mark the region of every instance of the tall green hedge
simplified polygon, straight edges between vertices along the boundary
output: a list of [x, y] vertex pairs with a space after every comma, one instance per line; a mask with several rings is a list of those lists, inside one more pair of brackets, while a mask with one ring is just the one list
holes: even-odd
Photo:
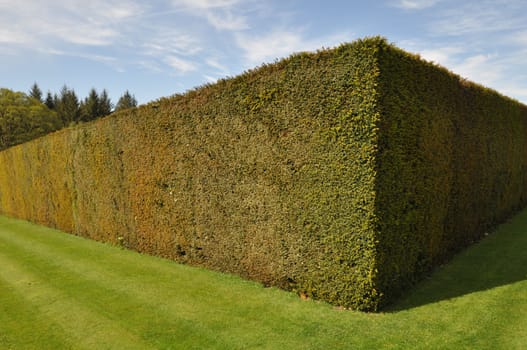
[[239, 275], [355, 309], [378, 310], [423, 274], [526, 203], [526, 107], [471, 83], [388, 44], [383, 38], [371, 38], [310, 54], [304, 53], [186, 93], [41, 138], [0, 153], [0, 212], [55, 227], [90, 238], [122, 244], [136, 250]]
[[477, 240], [487, 231], [527, 204], [527, 107], [495, 92], [467, 81], [446, 70], [381, 42], [379, 58], [381, 77], [379, 81], [381, 117], [377, 159], [376, 212], [379, 222], [379, 275], [378, 285], [389, 295], [397, 294], [427, 271], [451, 257], [453, 253]]

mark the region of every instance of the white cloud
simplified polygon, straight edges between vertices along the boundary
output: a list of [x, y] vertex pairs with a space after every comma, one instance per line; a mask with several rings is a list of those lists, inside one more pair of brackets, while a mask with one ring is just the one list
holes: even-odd
[[31, 41], [31, 37], [25, 33], [23, 32], [13, 31], [9, 29], [4, 28], [0, 28], [0, 43], [9, 44], [23, 44]]
[[420, 37], [419, 42], [405, 42], [403, 47], [409, 51], [418, 52], [423, 58], [440, 64], [457, 74], [472, 81], [494, 89], [521, 101], [527, 100], [524, 87], [527, 80], [527, 49], [527, 24], [524, 17], [527, 12], [527, 3], [523, 0], [468, 0], [463, 2], [445, 1], [435, 9], [426, 13], [427, 21], [425, 37], [420, 33], [415, 36]]
[[483, 54], [477, 54], [466, 58], [451, 68], [455, 73], [472, 81], [491, 87], [496, 86], [497, 82], [504, 77], [504, 67], [499, 60], [497, 55]]
[[178, 73], [182, 73], [183, 74], [188, 73], [194, 71], [196, 71], [198, 68], [197, 64], [191, 61], [175, 56], [168, 56], [163, 59], [165, 63], [169, 65], [171, 67]]
[[237, 42], [240, 47], [244, 51], [244, 55], [251, 65], [256, 64], [260, 64], [265, 61], [269, 61], [276, 58], [285, 56], [297, 51], [301, 50], [302, 44], [302, 38], [299, 34], [291, 32], [276, 32], [257, 38], [244, 35], [239, 35], [237, 38]]
[[507, 42], [517, 45], [520, 45], [524, 47], [527, 47], [527, 30], [521, 30], [512, 34], [507, 40]]
[[152, 60], [140, 60], [136, 62], [136, 65], [140, 67], [145, 70], [157, 73], [159, 73], [163, 72], [163, 69], [159, 63]]
[[242, 9], [242, 4], [246, 5], [252, 1], [247, 1], [243, 2], [240, 0], [172, 0], [172, 4], [175, 8], [180, 9], [194, 16], [202, 18], [206, 20], [208, 24], [218, 30], [239, 31], [249, 28], [246, 16], [240, 13]]
[[509, 84], [506, 86], [504, 86], [499, 90], [503, 93], [508, 96], [516, 96], [517, 99], [527, 104], [527, 89], [523, 86], [515, 84]]
[[524, 14], [527, 9], [526, 3], [522, 1], [511, 0], [505, 1], [493, 0], [495, 1], [482, 0], [462, 2], [459, 6], [454, 6], [442, 11], [437, 14], [438, 20], [433, 22], [431, 27], [435, 33], [444, 35], [459, 36], [470, 34], [495, 33], [503, 31], [515, 30], [519, 28], [525, 28], [525, 23]]
[[395, 4], [395, 6], [401, 8], [409, 10], [420, 10], [428, 8], [434, 6], [437, 2], [438, 4], [439, 0], [398, 0]]
[[[118, 71], [122, 71], [127, 64], [138, 65], [153, 71], [160, 71], [169, 67], [179, 73], [186, 73], [196, 70], [197, 65], [183, 56], [195, 55], [202, 50], [199, 41], [191, 35], [174, 32], [173, 28], [166, 24], [153, 23], [158, 18], [145, 16], [149, 7], [135, 0], [92, 0], [87, 2], [78, 0], [59, 0], [51, 2], [42, 2], [38, 0], [25, 0], [23, 6], [18, 3], [8, 4], [0, 1], [0, 42], [35, 51], [43, 54], [75, 57], [100, 62], [113, 67]], [[110, 54], [99, 54], [105, 50], [117, 50], [134, 52], [123, 62], [119, 62]]]
[[446, 45], [442, 46], [430, 47], [430, 43], [405, 41], [400, 46], [409, 51], [418, 53], [421, 58], [433, 62], [442, 66], [461, 76], [477, 83], [489, 86], [495, 85], [504, 75], [504, 65], [501, 58], [497, 54], [481, 53], [476, 53], [474, 48], [466, 46]]
[[187, 34], [182, 34], [160, 25], [157, 31], [153, 32], [151, 37], [146, 42], [141, 44], [142, 45], [139, 51], [142, 58], [140, 61], [140, 65], [148, 70], [155, 72], [161, 72], [164, 66], [168, 66], [174, 71], [179, 74], [184, 74], [198, 70], [198, 66], [195, 60], [197, 56], [203, 49], [199, 40]]
[[218, 14], [210, 12], [205, 15], [210, 25], [219, 30], [240, 31], [249, 28], [246, 18], [243, 16], [237, 16], [230, 12], [226, 12], [222, 14]]
[[311, 39], [306, 39], [300, 31], [293, 31], [286, 30], [282, 31], [276, 31], [266, 35], [260, 36], [250, 36], [243, 34], [238, 34], [235, 40], [244, 53], [244, 57], [248, 66], [253, 66], [288, 56], [292, 53], [306, 51], [313, 51], [325, 47], [335, 46], [346, 41], [351, 41], [352, 37], [346, 33], [326, 37], [322, 37]]
[[216, 70], [219, 74], [224, 75], [224, 76], [229, 74], [229, 69], [218, 60], [219, 59], [213, 58], [207, 58], [205, 61], [206, 64], [210, 67]]
[[496, 90], [503, 94], [517, 99], [521, 101], [527, 102], [527, 90], [524, 86], [524, 82], [527, 78], [527, 64], [524, 57], [527, 57], [527, 50], [521, 51], [510, 52], [509, 55], [504, 56], [495, 52], [476, 52], [475, 48], [456, 46], [446, 46], [429, 49], [419, 49], [428, 46], [425, 44], [420, 44], [413, 42], [405, 42], [402, 46], [409, 51], [416, 52], [424, 59], [432, 61], [445, 67], [456, 74], [471, 81]]
[[189, 8], [193, 8], [205, 10], [209, 9], [226, 8], [231, 7], [240, 3], [240, 0], [173, 0], [172, 3], [176, 6], [184, 6]]
[[203, 50], [200, 41], [196, 38], [187, 34], [183, 34], [161, 26], [158, 31], [152, 33], [152, 37], [147, 40], [142, 46], [147, 54], [155, 56], [161, 56], [175, 54], [188, 56], [197, 54]]
[[93, 61], [110, 64], [111, 63], [116, 63], [119, 61], [114, 57], [112, 57], [103, 55], [93, 54], [78, 52], [70, 52], [53, 49], [42, 49], [37, 50], [42, 53], [59, 56], [67, 56], [81, 58]]
[[409, 51], [417, 51], [420, 56], [424, 59], [441, 65], [459, 75], [472, 81], [485, 85], [493, 85], [497, 81], [503, 77], [504, 71], [504, 65], [500, 58], [497, 54], [481, 53], [471, 53], [468, 49], [455, 46], [445, 46], [431, 49], [411, 50]]
[[0, 2], [0, 33], [5, 32], [8, 27], [10, 36], [18, 44], [48, 46], [59, 41], [81, 45], [101, 46], [113, 44], [120, 36], [121, 23], [131, 17], [139, 15], [144, 8], [131, 0], [117, 0], [105, 1], [101, 0], [83, 1], [76, 0], [72, 1], [61, 0], [50, 2], [44, 2], [37, 0], [26, 0], [17, 2]]
[[48, 34], [51, 34], [54, 38], [61, 39], [66, 42], [79, 45], [96, 46], [104, 46], [111, 45], [119, 36], [119, 32], [111, 28], [100, 27], [95, 23], [80, 23], [76, 25], [65, 23], [64, 24], [53, 29], [48, 30]]
[[459, 47], [455, 47], [444, 47], [433, 49], [426, 49], [419, 51], [420, 56], [424, 59], [446, 67], [452, 66], [453, 62], [453, 57], [454, 57], [465, 52], [465, 50]]
[[207, 82], [211, 83], [215, 83], [219, 78], [213, 76], [207, 75], [202, 76], [205, 78]]

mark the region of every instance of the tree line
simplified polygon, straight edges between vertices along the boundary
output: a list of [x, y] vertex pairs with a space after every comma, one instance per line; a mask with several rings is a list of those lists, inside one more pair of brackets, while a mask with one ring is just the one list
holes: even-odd
[[0, 89], [0, 150], [25, 142], [76, 123], [91, 121], [110, 114], [115, 111], [136, 107], [138, 102], [128, 90], [119, 98], [117, 104], [113, 104], [105, 88], [100, 93], [93, 87], [86, 98], [80, 99], [72, 88], [64, 85], [59, 93], [52, 94], [50, 90], [44, 95], [38, 84], [34, 82], [28, 93], [18, 92], [3, 88]]

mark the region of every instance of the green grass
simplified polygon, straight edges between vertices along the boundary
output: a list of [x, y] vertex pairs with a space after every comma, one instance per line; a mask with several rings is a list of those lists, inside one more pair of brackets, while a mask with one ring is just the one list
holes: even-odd
[[523, 212], [488, 237], [461, 254], [422, 283], [411, 293], [383, 313], [370, 314], [341, 310], [320, 302], [300, 300], [296, 295], [243, 280], [237, 277], [182, 265], [88, 240], [22, 221], [0, 217], [0, 349], [307, 349], [524, 349], [527, 345], [527, 210]]

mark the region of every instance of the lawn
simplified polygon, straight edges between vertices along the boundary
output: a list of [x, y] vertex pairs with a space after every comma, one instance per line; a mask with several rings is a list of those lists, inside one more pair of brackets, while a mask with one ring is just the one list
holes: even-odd
[[0, 217], [0, 349], [398, 349], [525, 349], [527, 345], [527, 209], [444, 266], [419, 285], [409, 294], [383, 313], [371, 314], [342, 310], [320, 302], [302, 300], [294, 294], [271, 288], [233, 276], [187, 266], [88, 240], [22, 221]]

